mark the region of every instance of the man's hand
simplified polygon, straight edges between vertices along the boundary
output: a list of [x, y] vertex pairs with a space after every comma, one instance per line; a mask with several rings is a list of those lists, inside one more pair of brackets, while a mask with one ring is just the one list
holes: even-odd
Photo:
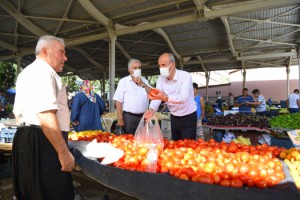
[[65, 151], [67, 152], [58, 154], [59, 160], [61, 164], [62, 167], [61, 170], [67, 172], [71, 172], [74, 168], [75, 164], [75, 160], [73, 156], [70, 152], [71, 151]]
[[166, 102], [168, 101], [168, 96], [160, 90], [155, 88], [156, 89], [151, 89], [149, 95], [148, 93], [148, 98], [151, 100], [162, 100]]
[[119, 118], [117, 124], [117, 125], [122, 126], [124, 126], [125, 125], [124, 120], [123, 118]]
[[154, 114], [154, 110], [153, 109], [149, 109], [145, 111], [144, 115], [144, 119], [148, 122], [150, 119], [151, 121], [151, 117], [152, 118]]

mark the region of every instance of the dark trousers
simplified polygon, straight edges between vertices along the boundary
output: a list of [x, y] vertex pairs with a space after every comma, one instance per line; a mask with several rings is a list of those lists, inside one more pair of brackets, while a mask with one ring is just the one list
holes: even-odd
[[123, 110], [124, 125], [125, 123], [124, 128], [126, 133], [136, 134], [135, 133], [136, 131], [141, 119], [143, 115], [144, 114], [135, 114], [124, 111]]
[[189, 139], [196, 139], [196, 135], [197, 119], [197, 115], [196, 111], [186, 116], [177, 116], [171, 115], [171, 124], [172, 140]]
[[289, 108], [289, 113], [295, 113], [299, 112], [299, 108]]
[[61, 165], [59, 161], [58, 156], [55, 150], [44, 134], [40, 127], [32, 126], [23, 126], [17, 128], [13, 143], [13, 184], [15, 196], [19, 200], [74, 200], [74, 191], [71, 173], [61, 171]]

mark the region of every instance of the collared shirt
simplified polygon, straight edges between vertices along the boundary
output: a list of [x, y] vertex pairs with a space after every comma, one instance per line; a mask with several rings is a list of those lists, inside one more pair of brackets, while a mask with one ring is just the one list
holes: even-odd
[[288, 107], [289, 105], [289, 108], [298, 108], [298, 106], [297, 102], [299, 99], [299, 95], [294, 93], [292, 95], [291, 93], [288, 97], [289, 103]]
[[61, 131], [69, 131], [70, 120], [70, 116], [68, 107], [67, 102], [67, 96], [65, 87], [63, 87], [60, 77], [48, 63], [41, 59], [36, 59], [33, 63], [29, 65], [22, 71], [18, 77], [16, 85], [16, 93], [14, 107], [13, 111], [15, 115], [20, 116], [20, 122], [25, 122], [29, 124], [36, 125], [40, 125], [40, 122], [36, 114], [46, 111], [53, 110], [57, 110], [56, 115], [58, 119], [59, 124]]
[[[168, 95], [168, 99], [167, 106], [172, 115], [177, 116], [184, 116], [192, 113], [196, 111], [197, 108], [196, 103], [194, 100], [194, 95], [193, 84], [191, 75], [187, 72], [180, 70], [176, 70], [173, 80], [169, 80], [163, 76], [159, 76], [156, 87], [157, 88], [161, 90], [167, 95]], [[149, 107], [155, 111], [157, 111], [158, 108], [161, 102], [161, 100], [152, 100]]]
[[[147, 109], [149, 104], [149, 100], [145, 89], [137, 85], [132, 79], [131, 75], [125, 77], [120, 80], [117, 88], [113, 98], [116, 101], [123, 103], [123, 111], [130, 112], [136, 114], [140, 114], [144, 113]], [[142, 81], [149, 86], [150, 86], [147, 80], [143, 77], [142, 76]]]
[[267, 111], [266, 105], [266, 101], [264, 97], [261, 95], [257, 98], [258, 103], [259, 102], [262, 102], [260, 104], [256, 106], [256, 111], [258, 112], [262, 112]]

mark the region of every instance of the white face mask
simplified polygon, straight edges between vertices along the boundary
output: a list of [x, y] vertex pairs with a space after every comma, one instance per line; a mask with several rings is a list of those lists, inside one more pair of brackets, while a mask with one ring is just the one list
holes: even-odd
[[169, 69], [171, 65], [170, 63], [169, 67], [164, 68], [160, 68], [160, 72], [161, 76], [168, 78], [169, 77], [171, 72], [170, 73]]
[[133, 69], [133, 73], [132, 76], [136, 78], [141, 76], [141, 69], [135, 69], [134, 71]]

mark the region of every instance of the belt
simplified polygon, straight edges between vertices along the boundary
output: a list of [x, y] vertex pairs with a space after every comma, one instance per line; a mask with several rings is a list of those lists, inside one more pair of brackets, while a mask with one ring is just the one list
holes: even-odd
[[134, 116], [141, 117], [145, 114], [143, 113], [137, 114], [125, 111], [123, 111], [123, 113], [128, 114]]
[[25, 122], [22, 122], [19, 126], [33, 127], [41, 128], [41, 126], [39, 125], [30, 124]]
[[197, 113], [195, 112], [197, 111], [193, 112], [187, 115], [181, 116], [176, 116], [171, 114], [172, 117], [177, 118], [182, 118], [187, 117], [194, 114], [195, 113]]
[[[30, 124], [25, 122], [23, 122], [18, 126], [23, 127], [32, 127], [41, 128], [41, 126], [39, 125]], [[68, 132], [66, 131], [60, 131], [64, 134], [68, 134]]]

